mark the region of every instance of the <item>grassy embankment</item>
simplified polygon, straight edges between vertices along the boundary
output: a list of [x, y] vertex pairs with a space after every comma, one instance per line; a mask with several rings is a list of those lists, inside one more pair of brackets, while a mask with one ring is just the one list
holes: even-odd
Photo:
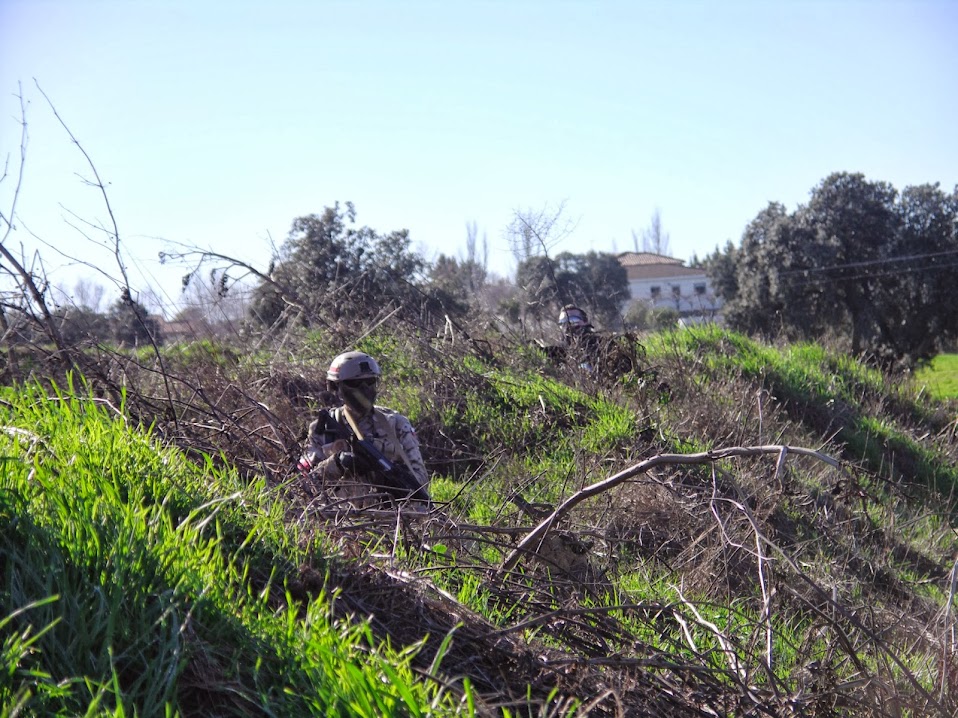
[[[441, 516], [397, 522], [394, 514], [330, 515], [314, 502], [301, 508], [281, 476], [249, 482], [212, 459], [193, 463], [124, 423], [121, 411], [71, 392], [49, 400], [35, 387], [7, 393], [3, 480], [4, 670], [0, 701], [34, 713], [230, 715], [557, 715], [591, 703], [597, 715], [615, 715], [616, 706], [659, 715], [693, 715], [704, 707], [731, 716], [744, 706], [771, 715], [884, 715], [947, 715], [958, 703], [953, 671], [954, 590], [956, 449], [947, 407], [854, 362], [813, 345], [770, 347], [711, 328], [649, 336], [644, 373], [610, 384], [546, 365], [535, 351], [513, 349], [491, 359], [379, 333], [362, 341], [389, 373], [383, 400], [412, 417], [429, 455]], [[582, 488], [652, 456], [778, 445], [813, 448], [818, 455], [765, 450], [688, 465], [666, 463], [597, 494], [556, 520], [559, 545], [540, 546], [504, 576], [500, 567], [539, 519], [516, 507], [520, 496], [547, 513]], [[254, 377], [297, 372], [296, 363], [259, 365], [263, 357], [217, 353], [203, 383], [211, 395], [224, 396], [213, 380], [254, 387]], [[409, 576], [443, 590], [442, 598], [409, 591]], [[263, 398], [278, 416], [297, 416], [279, 394]], [[305, 356], [330, 356], [333, 346], [311, 345]], [[192, 349], [191, 366], [206, 360]]]
[[958, 354], [942, 354], [935, 357], [929, 366], [921, 368], [916, 374], [915, 379], [918, 384], [925, 387], [931, 397], [938, 399], [958, 398]]
[[323, 554], [284, 520], [281, 507], [262, 483], [242, 484], [230, 470], [192, 465], [175, 450], [158, 446], [149, 434], [132, 429], [112, 408], [91, 398], [84, 389], [51, 396], [35, 385], [5, 393], [2, 409], [3, 464], [0, 479], [0, 569], [3, 573], [0, 669], [0, 703], [4, 715], [81, 715], [150, 716], [191, 715], [354, 716], [423, 715], [441, 709], [450, 714], [459, 701], [434, 682], [415, 680], [409, 663], [416, 646], [390, 648], [373, 638], [366, 623], [334, 620], [329, 594], [298, 602], [289, 592], [298, 581], [297, 562]]

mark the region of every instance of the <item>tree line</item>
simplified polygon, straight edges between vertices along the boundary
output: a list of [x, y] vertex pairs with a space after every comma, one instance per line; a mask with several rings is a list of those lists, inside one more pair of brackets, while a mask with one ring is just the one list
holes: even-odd
[[958, 301], [955, 294], [958, 277], [958, 186], [949, 195], [937, 183], [906, 187], [901, 193], [887, 182], [870, 181], [860, 173], [833, 173], [811, 190], [809, 201], [790, 213], [779, 203], [773, 201], [746, 226], [738, 247], [730, 241], [705, 259], [704, 265], [718, 295], [724, 300], [723, 314], [729, 327], [756, 335], [794, 339], [834, 338], [852, 353], [884, 366], [912, 367], [953, 346], [958, 335]]
[[[590, 309], [601, 322], [615, 324], [629, 296], [627, 273], [613, 254], [593, 251], [582, 254], [566, 252], [550, 257], [551, 242], [540, 230], [526, 231], [537, 238], [521, 245], [514, 283], [492, 277], [474, 247], [475, 228], [471, 227], [466, 257], [441, 254], [431, 263], [413, 250], [407, 229], [381, 234], [365, 226], [357, 227], [355, 207], [347, 202], [344, 208], [337, 203], [320, 214], [297, 218], [266, 278], [261, 279], [254, 292], [251, 315], [259, 324], [270, 326], [293, 321], [309, 324], [319, 317], [336, 319], [343, 313], [372, 319], [385, 307], [416, 307], [419, 311], [457, 319], [482, 310], [491, 310], [516, 323], [528, 319], [554, 321], [562, 304], [576, 303]], [[527, 230], [531, 225], [528, 216], [516, 213]], [[489, 284], [498, 285], [499, 293], [485, 292]]]
[[[738, 246], [730, 241], [700, 262], [724, 303], [723, 320], [735, 330], [770, 338], [836, 340], [841, 348], [885, 366], [911, 367], [955, 345], [958, 334], [958, 313], [952, 289], [958, 274], [958, 188], [949, 194], [933, 183], [897, 190], [887, 182], [868, 181], [862, 174], [833, 173], [812, 189], [809, 201], [792, 212], [773, 201], [748, 223]], [[642, 329], [676, 319], [651, 317], [638, 301], [622, 316], [630, 297], [626, 271], [611, 252], [551, 253], [566, 231], [561, 210], [517, 212], [507, 231], [517, 262], [514, 281], [490, 274], [473, 225], [468, 225], [466, 256], [440, 255], [430, 262], [414, 250], [408, 229], [380, 232], [357, 222], [356, 208], [349, 201], [293, 220], [287, 237], [263, 270], [221, 254], [196, 250], [167, 256], [191, 265], [183, 280], [184, 290], [204, 286], [208, 303], [243, 293], [242, 312], [229, 315], [230, 330], [267, 331], [282, 327], [329, 328], [346, 319], [372, 322], [399, 310], [422, 327], [490, 315], [515, 328], [554, 322], [562, 305], [573, 302], [585, 309], [600, 327]], [[125, 345], [163, 342], [160, 325], [127, 287], [107, 312], [82, 304], [58, 308], [55, 314], [66, 342], [109, 341]], [[176, 319], [195, 320], [209, 311], [195, 307], [182, 311]], [[4, 307], [4, 325], [16, 327], [16, 306]], [[662, 235], [658, 213], [652, 227]]]
[[[165, 254], [164, 260], [188, 263], [189, 271], [183, 276], [183, 291], [193, 294], [193, 306], [180, 311], [173, 319], [210, 330], [208, 304], [243, 295], [242, 312], [228, 311], [230, 330], [265, 331], [297, 327], [311, 329], [335, 327], [341, 321], [373, 322], [396, 310], [423, 327], [480, 316], [496, 315], [507, 325], [555, 323], [561, 306], [573, 302], [587, 309], [601, 323], [611, 325], [620, 320], [622, 310], [629, 297], [627, 273], [613, 254], [598, 252], [549, 254], [553, 242], [544, 231], [519, 253], [515, 281], [491, 275], [477, 245], [475, 225], [468, 225], [467, 252], [462, 258], [442, 253], [431, 262], [414, 250], [408, 229], [380, 232], [357, 222], [357, 210], [351, 202], [336, 203], [317, 213], [293, 219], [289, 233], [264, 270], [222, 254], [197, 250]], [[128, 290], [103, 313], [97, 301], [83, 300], [94, 292], [88, 287], [74, 293], [81, 303], [59, 308], [56, 313], [66, 340], [72, 343], [88, 340], [112, 342], [128, 346], [163, 342], [162, 326]], [[517, 214], [527, 223], [531, 215]]]

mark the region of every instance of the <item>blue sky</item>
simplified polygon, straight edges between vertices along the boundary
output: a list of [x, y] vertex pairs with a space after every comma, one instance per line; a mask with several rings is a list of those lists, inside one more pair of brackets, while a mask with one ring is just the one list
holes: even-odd
[[950, 191], [958, 182], [958, 7], [954, 0], [845, 0], [594, 2], [513, 0], [448, 2], [120, 0], [0, 0], [0, 151], [9, 169], [0, 189], [0, 212], [9, 215], [21, 153], [19, 82], [25, 99], [29, 137], [15, 231], [7, 240], [8, 249], [39, 252], [54, 281], [67, 288], [77, 275], [102, 283], [118, 274], [112, 253], [99, 246], [95, 226], [108, 220], [101, 196], [81, 181], [91, 173], [39, 90], [37, 83], [93, 161], [108, 190], [134, 288], [149, 284], [173, 305], [184, 268], [160, 266], [156, 254], [172, 242], [229, 254], [264, 268], [296, 218], [337, 202], [354, 201], [358, 223], [385, 232], [406, 227], [425, 256], [465, 254], [466, 224], [474, 221], [488, 242], [490, 270], [507, 276], [515, 265], [503, 232], [517, 210], [562, 210], [575, 227], [553, 251], [629, 251], [657, 208], [674, 256], [686, 259], [739, 240], [746, 225], [771, 200], [794, 210], [831, 171], [853, 171], [897, 187], [937, 182]]

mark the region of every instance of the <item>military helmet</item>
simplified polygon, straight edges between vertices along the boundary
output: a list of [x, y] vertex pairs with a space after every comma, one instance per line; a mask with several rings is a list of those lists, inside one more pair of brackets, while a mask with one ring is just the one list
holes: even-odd
[[558, 322], [561, 327], [570, 326], [574, 327], [589, 326], [588, 318], [585, 312], [576, 305], [568, 304], [561, 309]]
[[339, 355], [334, 358], [327, 373], [327, 380], [335, 382], [369, 378], [379, 378], [381, 374], [380, 368], [375, 359], [365, 353], [357, 351], [350, 351]]

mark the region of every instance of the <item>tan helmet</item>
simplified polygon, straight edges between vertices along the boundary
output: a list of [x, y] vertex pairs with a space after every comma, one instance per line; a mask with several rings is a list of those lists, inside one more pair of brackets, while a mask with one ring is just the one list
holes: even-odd
[[350, 351], [339, 355], [334, 358], [327, 372], [327, 380], [336, 382], [367, 378], [379, 378], [381, 374], [380, 368], [375, 359], [365, 353], [357, 351]]
[[590, 326], [587, 315], [583, 310], [576, 306], [571, 304], [567, 304], [561, 309], [558, 322], [561, 327], [583, 327]]

